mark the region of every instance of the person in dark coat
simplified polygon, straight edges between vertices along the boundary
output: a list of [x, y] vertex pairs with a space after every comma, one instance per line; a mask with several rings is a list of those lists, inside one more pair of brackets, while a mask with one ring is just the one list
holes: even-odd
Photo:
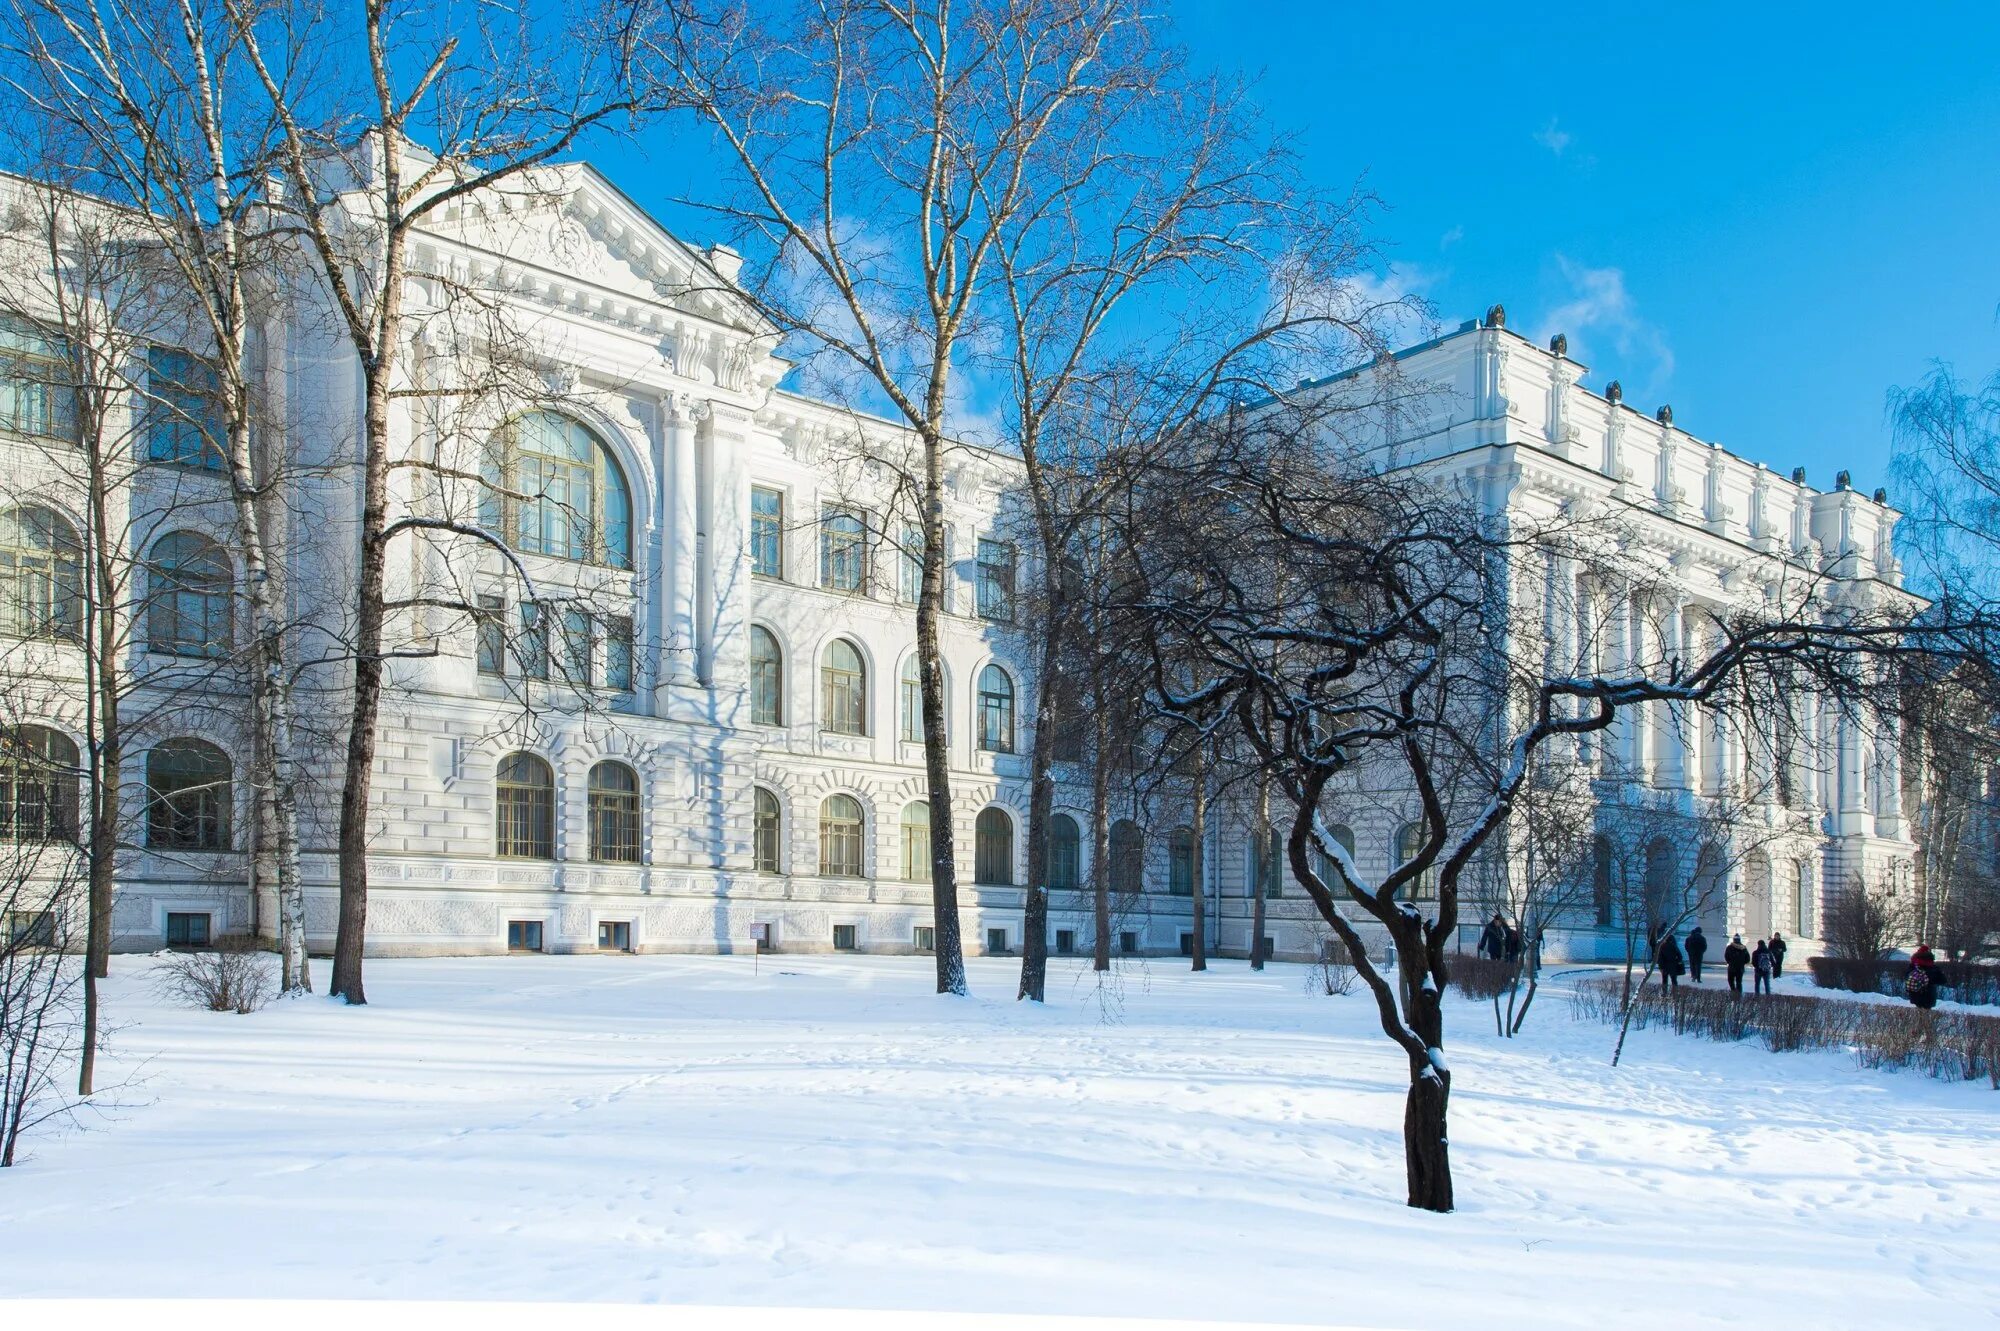
[[1905, 992], [1915, 1006], [1924, 1010], [1933, 1009], [1937, 1001], [1939, 984], [1935, 955], [1926, 943], [1914, 952], [1904, 983]]
[[1496, 913], [1483, 929], [1477, 947], [1479, 955], [1498, 961], [1503, 959], [1505, 940], [1505, 928], [1501, 915]]
[[1774, 959], [1766, 942], [1759, 940], [1751, 957], [1751, 968], [1754, 975], [1754, 993], [1761, 995], [1771, 994]]
[[1708, 945], [1704, 934], [1700, 926], [1696, 924], [1685, 943], [1685, 950], [1691, 981], [1697, 984], [1701, 982], [1702, 967]]
[[1663, 937], [1658, 947], [1656, 959], [1663, 986], [1669, 990], [1677, 990], [1679, 979], [1684, 969], [1681, 950], [1672, 933], [1668, 932]]
[[1523, 937], [1519, 927], [1509, 924], [1504, 931], [1505, 960], [1510, 965], [1519, 963], [1523, 950]]
[[1723, 953], [1728, 986], [1733, 996], [1740, 997], [1743, 991], [1743, 979], [1745, 971], [1751, 960], [1751, 953], [1742, 943], [1740, 934], [1736, 934]]
[[1788, 948], [1786, 943], [1781, 934], [1774, 931], [1768, 945], [1768, 949], [1772, 957], [1772, 972], [1773, 978], [1781, 976], [1784, 958]]

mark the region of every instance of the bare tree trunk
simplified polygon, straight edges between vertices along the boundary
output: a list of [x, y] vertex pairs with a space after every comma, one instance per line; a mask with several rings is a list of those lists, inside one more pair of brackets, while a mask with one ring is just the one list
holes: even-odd
[[1455, 1206], [1448, 1150], [1447, 1117], [1450, 1073], [1431, 1066], [1427, 1060], [1411, 1060], [1411, 1085], [1406, 1098], [1404, 1128], [1408, 1206], [1438, 1212], [1450, 1212]]
[[[330, 992], [352, 1005], [366, 1004], [363, 965], [368, 899], [368, 818], [384, 666], [383, 658], [388, 470], [389, 390], [387, 374], [379, 367], [368, 372], [363, 441], [364, 461], [363, 505], [352, 696], [338, 832], [339, 914]], [[380, 301], [399, 307], [403, 274], [399, 247], [387, 257]], [[400, 318], [389, 309], [378, 315], [386, 343], [400, 336]]]
[[1268, 781], [1259, 781], [1256, 809], [1255, 854], [1253, 859], [1252, 910], [1250, 953], [1252, 970], [1262, 971], [1265, 961], [1263, 941], [1266, 924], [1266, 906], [1267, 879], [1273, 868], [1274, 853], [1269, 822], [1270, 794]]
[[1207, 798], [1207, 773], [1205, 743], [1196, 750], [1191, 821], [1191, 838], [1192, 950], [1191, 971], [1198, 972], [1206, 971], [1206, 912], [1205, 853]]
[[1092, 794], [1092, 880], [1094, 919], [1093, 969], [1099, 972], [1108, 971], [1111, 963], [1110, 934], [1111, 922], [1108, 814], [1109, 810], [1109, 728], [1101, 695], [1095, 710], [1095, 746]]
[[[917, 611], [917, 647], [924, 728], [926, 781], [931, 834], [934, 944], [937, 992], [963, 996], [967, 988], [956, 886], [953, 813], [939, 628], [945, 575], [942, 448], [937, 435], [925, 436], [924, 554], [922, 584]], [[933, 379], [938, 421], [941, 426], [943, 374]]]

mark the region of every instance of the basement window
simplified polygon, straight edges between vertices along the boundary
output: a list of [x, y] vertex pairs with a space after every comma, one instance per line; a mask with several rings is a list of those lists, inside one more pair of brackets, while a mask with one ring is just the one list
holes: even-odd
[[509, 920], [507, 927], [507, 945], [509, 953], [539, 953], [543, 951], [543, 922], [539, 920]]
[[1124, 931], [1119, 934], [1121, 952], [1128, 955], [1135, 954], [1139, 951], [1138, 936], [1136, 932], [1130, 931]]
[[1058, 929], [1055, 935], [1055, 949], [1058, 954], [1065, 955], [1073, 955], [1076, 950], [1076, 931], [1072, 929]]
[[833, 946], [835, 950], [855, 950], [857, 946], [857, 929], [854, 924], [833, 925]]
[[988, 928], [987, 933], [987, 950], [989, 954], [998, 955], [1006, 955], [1008, 951], [1008, 940], [1006, 928]]
[[923, 952], [935, 952], [935, 933], [934, 926], [915, 926], [913, 932], [913, 940], [916, 950]]
[[598, 926], [598, 950], [602, 951], [631, 952], [631, 925], [629, 921], [603, 921]]
[[169, 912], [166, 916], [166, 943], [169, 948], [198, 948], [210, 946], [212, 917], [209, 913]]

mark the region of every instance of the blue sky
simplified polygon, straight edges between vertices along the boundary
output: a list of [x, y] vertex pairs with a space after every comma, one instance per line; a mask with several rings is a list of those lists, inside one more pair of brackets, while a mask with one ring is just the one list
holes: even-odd
[[[1168, 0], [1193, 63], [1249, 80], [1273, 127], [1294, 134], [1311, 177], [1332, 189], [1363, 179], [1386, 205], [1375, 227], [1392, 267], [1385, 279], [1430, 300], [1447, 328], [1504, 301], [1512, 326], [1540, 340], [1563, 330], [1593, 389], [1618, 378], [1630, 404], [1649, 412], [1669, 401], [1682, 428], [1827, 488], [1842, 468], [1864, 489], [1885, 483], [1891, 442], [1884, 397], [1942, 358], [1979, 377], [2000, 366], [2000, 4], [1769, 6], [1757, 4], [1430, 5]], [[662, 133], [642, 146], [612, 142], [585, 149], [641, 204], [699, 243], [710, 220], [671, 207], [673, 194], [701, 197], [700, 148]]]
[[1674, 405], [1677, 425], [1783, 470], [1802, 464], [1821, 487], [1847, 467], [1860, 487], [1885, 483], [1890, 440], [1883, 399], [1890, 386], [1913, 382], [1939, 357], [1982, 376], [2000, 362], [2000, 5], [1341, 5], [1271, 5], [1184, 0], [1174, 6], [1183, 39], [1202, 61], [1258, 78], [1258, 96], [1274, 124], [1294, 129], [1313, 176], [1331, 185], [1362, 176], [1388, 207], [1377, 225], [1400, 282], [1432, 301], [1450, 326], [1501, 300], [1513, 326], [1539, 338], [1564, 330], [1594, 389], [1619, 378], [1632, 406]]

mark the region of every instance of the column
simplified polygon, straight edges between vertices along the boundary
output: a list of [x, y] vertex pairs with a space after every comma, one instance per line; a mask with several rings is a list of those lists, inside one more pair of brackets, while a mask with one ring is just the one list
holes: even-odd
[[[1681, 703], [1670, 703], [1658, 708], [1658, 746], [1655, 778], [1660, 785], [1682, 789], [1689, 785], [1685, 729], [1688, 717]], [[1667, 678], [1670, 669], [1681, 661], [1683, 610], [1678, 594], [1673, 594], [1667, 603], [1661, 629], [1662, 646], [1659, 678]]]
[[697, 497], [694, 422], [705, 410], [684, 395], [670, 395], [665, 404], [667, 494], [671, 556], [663, 578], [668, 590], [668, 612], [664, 621], [667, 677], [670, 684], [695, 685], [697, 532], [696, 501]]

